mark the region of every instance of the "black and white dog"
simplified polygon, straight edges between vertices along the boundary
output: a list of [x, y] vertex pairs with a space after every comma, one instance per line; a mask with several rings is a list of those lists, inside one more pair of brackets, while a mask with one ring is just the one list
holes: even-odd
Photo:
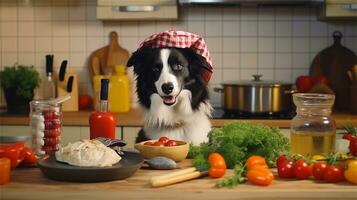
[[153, 48], [147, 47], [138, 50], [131, 56], [127, 64], [128, 67], [134, 66], [134, 72], [136, 76], [136, 83], [138, 99], [145, 112], [144, 125], [137, 138], [137, 142], [143, 141], [149, 139], [156, 139], [162, 136], [166, 136], [171, 139], [187, 141], [195, 145], [208, 141], [208, 134], [211, 129], [210, 117], [212, 108], [208, 100], [208, 89], [201, 76], [201, 72], [207, 65], [205, 58], [188, 48]]

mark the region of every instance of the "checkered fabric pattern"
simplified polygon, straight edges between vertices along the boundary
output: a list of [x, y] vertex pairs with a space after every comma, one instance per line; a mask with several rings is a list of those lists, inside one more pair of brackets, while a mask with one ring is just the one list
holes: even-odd
[[169, 47], [182, 48], [190, 48], [200, 55], [204, 57], [209, 66], [208, 68], [203, 68], [206, 70], [202, 70], [201, 76], [206, 83], [208, 83], [212, 75], [212, 63], [209, 50], [202, 36], [188, 32], [182, 31], [170, 30], [157, 33], [150, 36], [146, 39], [140, 44], [139, 49], [146, 47], [159, 48]]

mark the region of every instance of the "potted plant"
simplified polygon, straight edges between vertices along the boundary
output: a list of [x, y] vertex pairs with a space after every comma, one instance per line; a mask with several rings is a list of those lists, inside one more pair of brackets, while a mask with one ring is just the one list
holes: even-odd
[[27, 66], [19, 65], [15, 64], [15, 65], [11, 67], [5, 66], [5, 68], [0, 71], [0, 82], [4, 92], [5, 98], [7, 105], [7, 110], [9, 114], [27, 114], [29, 111], [29, 102], [33, 99], [34, 95], [34, 89], [39, 86], [41, 81], [40, 76], [33, 66]]

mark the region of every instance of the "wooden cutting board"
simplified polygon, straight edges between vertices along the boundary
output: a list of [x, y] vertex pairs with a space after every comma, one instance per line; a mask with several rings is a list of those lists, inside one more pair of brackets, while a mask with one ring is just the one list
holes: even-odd
[[340, 111], [348, 111], [351, 109], [353, 102], [350, 102], [350, 98], [351, 94], [350, 85], [352, 84], [346, 72], [351, 69], [357, 62], [357, 58], [354, 52], [345, 47], [341, 43], [342, 33], [338, 31], [333, 32], [334, 44], [318, 53], [314, 59], [310, 67], [310, 76], [325, 75], [330, 79], [331, 83], [331, 88], [335, 94], [335, 104], [334, 109]]
[[125, 49], [119, 45], [118, 40], [118, 34], [114, 31], [110, 33], [109, 38], [110, 36], [110, 41], [108, 45], [99, 49], [98, 49], [91, 54], [89, 64], [89, 69], [91, 77], [95, 75], [110, 75], [115, 73], [114, 68], [115, 66], [119, 64], [126, 65], [127, 62], [129, 58], [129, 54], [128, 50]]
[[[148, 200], [165, 199], [175, 200], [190, 199], [202, 199], [206, 200], [225, 199], [236, 199], [249, 200], [253, 199], [272, 200], [298, 200], [316, 200], [339, 199], [337, 200], [352, 199], [356, 200], [356, 186], [345, 182], [336, 184], [316, 182], [312, 180], [282, 180], [276, 177], [272, 184], [266, 187], [258, 186], [247, 183], [241, 184], [232, 188], [224, 188], [220, 189], [214, 188], [214, 184], [221, 179], [214, 179], [207, 177], [197, 179], [160, 188], [152, 188], [148, 183], [149, 178], [153, 176], [162, 175], [169, 172], [166, 170], [152, 170], [145, 168], [140, 169], [132, 176], [125, 180], [94, 183], [80, 183], [55, 181], [45, 178], [38, 168], [23, 169], [19, 168], [12, 171], [10, 183], [1, 187], [3, 199], [29, 199], [33, 200], [48, 199], [77, 199], [95, 200], [100, 199], [106, 200], [113, 199], [144, 199]], [[181, 169], [190, 166], [190, 162], [186, 160], [177, 164]], [[225, 176], [228, 177], [233, 175], [233, 170], [229, 169]], [[276, 171], [273, 172], [276, 176]]]

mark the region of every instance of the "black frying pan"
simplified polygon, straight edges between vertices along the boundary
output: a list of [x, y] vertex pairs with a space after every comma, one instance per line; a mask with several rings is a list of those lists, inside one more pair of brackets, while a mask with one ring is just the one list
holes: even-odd
[[99, 182], [116, 180], [125, 179], [133, 175], [141, 166], [144, 160], [142, 156], [138, 153], [126, 151], [124, 151], [124, 155], [121, 156], [122, 158], [120, 162], [110, 167], [82, 167], [74, 166], [56, 161], [55, 156], [53, 155], [39, 160], [38, 165], [43, 174], [48, 178], [61, 181], [78, 182]]

